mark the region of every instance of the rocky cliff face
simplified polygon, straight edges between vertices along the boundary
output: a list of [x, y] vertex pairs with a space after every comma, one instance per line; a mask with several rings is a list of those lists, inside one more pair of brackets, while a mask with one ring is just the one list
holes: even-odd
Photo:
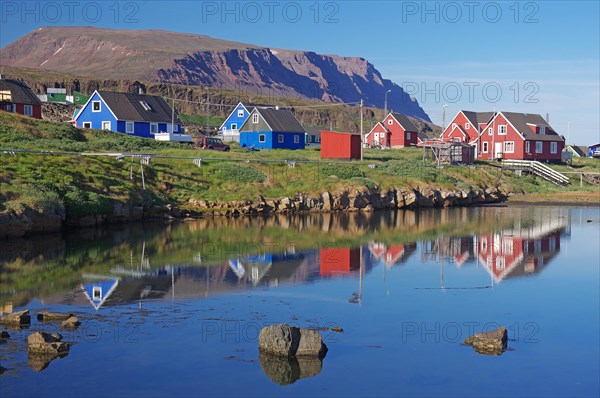
[[416, 101], [411, 100], [401, 87], [383, 78], [377, 69], [364, 58], [317, 54], [313, 52], [266, 48], [240, 43], [228, 42], [203, 36], [160, 31], [127, 31], [80, 27], [44, 27], [32, 32], [2, 49], [0, 56], [0, 65], [42, 68], [54, 71], [66, 72], [95, 79], [138, 80], [203, 86], [274, 97], [291, 97], [317, 99], [334, 102], [357, 102], [363, 99], [366, 105], [383, 108], [385, 91], [392, 90], [388, 95], [388, 108], [401, 113], [430, 121], [428, 116]]

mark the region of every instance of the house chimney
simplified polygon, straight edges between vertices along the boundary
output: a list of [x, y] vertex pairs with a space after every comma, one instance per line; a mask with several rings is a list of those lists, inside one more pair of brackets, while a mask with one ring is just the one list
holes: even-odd
[[279, 110], [279, 106], [278, 105], [274, 107], [276, 108], [274, 109]]
[[142, 86], [139, 86], [138, 89], [138, 94], [142, 95], [146, 94], [144, 92], [144, 90]]

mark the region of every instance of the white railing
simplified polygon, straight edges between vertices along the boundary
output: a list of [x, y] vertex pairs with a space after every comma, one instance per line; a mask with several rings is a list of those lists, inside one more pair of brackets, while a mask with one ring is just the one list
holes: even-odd
[[569, 178], [566, 176], [547, 166], [538, 161], [520, 160], [502, 160], [503, 167], [507, 168], [528, 171], [555, 184], [563, 186], [569, 184]]

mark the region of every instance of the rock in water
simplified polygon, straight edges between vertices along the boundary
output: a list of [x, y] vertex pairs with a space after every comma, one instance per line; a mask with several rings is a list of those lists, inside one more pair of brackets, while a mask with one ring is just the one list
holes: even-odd
[[81, 323], [76, 316], [72, 316], [67, 319], [62, 322], [61, 322], [60, 326], [63, 328], [68, 329], [76, 329]]
[[320, 334], [315, 331], [283, 324], [277, 324], [268, 326], [262, 329], [259, 336], [259, 351], [274, 355], [289, 357], [302, 356], [313, 356], [319, 358], [323, 358], [327, 351], [327, 347], [322, 341]]
[[501, 355], [507, 346], [507, 331], [505, 327], [499, 327], [498, 329], [487, 332], [476, 334], [466, 339], [464, 343], [473, 347], [477, 353], [491, 355]]
[[44, 312], [39, 312], [37, 316], [38, 321], [63, 321], [73, 316], [73, 314], [67, 313]]
[[7, 315], [1, 318], [0, 319], [0, 323], [2, 324], [14, 326], [23, 325], [28, 325], [31, 323], [31, 319], [28, 309], [23, 311], [15, 312]]
[[58, 356], [67, 354], [69, 350], [69, 344], [61, 341], [63, 337], [58, 334], [53, 335], [43, 332], [36, 332], [28, 336], [28, 351], [30, 355], [50, 356]]
[[7, 332], [3, 330], [1, 331], [0, 332], [0, 340], [8, 339], [10, 338], [10, 334]]

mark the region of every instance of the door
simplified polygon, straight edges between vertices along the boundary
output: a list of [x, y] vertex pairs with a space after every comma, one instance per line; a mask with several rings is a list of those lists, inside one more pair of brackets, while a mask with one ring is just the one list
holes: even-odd
[[374, 133], [374, 139], [373, 143], [374, 145], [378, 145], [379, 143], [379, 133]]
[[497, 159], [501, 159], [502, 157], [502, 149], [503, 143], [501, 142], [496, 142], [495, 145], [495, 152], [494, 150], [495, 158]]
[[109, 121], [103, 121], [102, 124], [102, 130], [109, 130], [110, 132], [111, 128], [111, 122]]

